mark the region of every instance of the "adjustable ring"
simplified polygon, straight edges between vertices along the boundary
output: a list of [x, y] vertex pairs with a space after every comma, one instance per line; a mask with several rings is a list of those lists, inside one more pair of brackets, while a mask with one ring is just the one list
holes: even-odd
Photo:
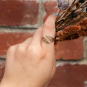
[[[45, 37], [42, 37], [42, 40], [47, 43], [49, 44], [52, 42], [56, 39], [50, 36], [46, 36], [46, 38]], [[47, 39], [46, 38], [47, 38]]]

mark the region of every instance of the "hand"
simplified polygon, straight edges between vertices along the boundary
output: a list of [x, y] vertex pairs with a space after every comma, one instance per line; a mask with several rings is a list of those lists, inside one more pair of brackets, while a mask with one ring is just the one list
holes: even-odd
[[48, 44], [43, 41], [42, 42], [42, 37], [48, 35], [54, 37], [55, 37], [55, 24], [56, 16], [53, 15], [49, 17], [44, 24], [43, 27], [38, 28], [33, 37], [29, 38], [25, 41], [24, 42], [10, 47], [7, 53], [6, 64], [4, 76], [1, 82], [1, 86], [0, 87], [47, 87], [45, 86], [49, 83], [55, 72], [55, 59], [56, 61], [55, 57], [54, 42], [52, 42], [49, 44]]

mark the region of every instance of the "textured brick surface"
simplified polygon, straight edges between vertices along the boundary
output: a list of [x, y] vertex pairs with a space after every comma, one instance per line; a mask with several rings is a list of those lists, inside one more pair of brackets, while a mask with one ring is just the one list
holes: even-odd
[[5, 63], [4, 63], [0, 61], [0, 83], [2, 79], [2, 78], [4, 74]]
[[66, 66], [61, 66], [57, 67], [57, 70], [54, 77], [53, 78], [48, 87], [87, 87], [87, 65], [64, 65]]
[[[4, 28], [0, 27], [0, 30], [5, 31], [5, 32], [0, 32], [0, 56], [2, 59], [2, 56], [6, 55], [7, 51], [9, 47], [16, 44], [21, 43], [28, 38], [34, 35], [32, 34], [34, 33], [24, 33], [22, 32], [27, 30], [22, 30], [21, 29], [22, 33], [16, 33], [18, 30], [18, 28], [12, 29], [12, 27], [6, 28], [9, 26], [21, 26], [30, 28], [31, 26], [35, 28], [36, 28], [38, 24], [38, 18], [41, 26], [41, 20], [42, 22], [43, 15], [45, 15], [43, 21], [45, 21], [49, 15], [56, 13], [58, 13], [57, 3], [56, 0], [0, 0], [0, 26], [7, 26]], [[53, 78], [48, 87], [87, 87], [87, 65], [71, 65], [67, 64], [67, 65], [58, 66], [57, 69], [57, 70]], [[75, 60], [82, 59], [84, 50], [85, 48], [85, 52], [84, 54], [85, 58], [77, 62], [79, 63], [86, 63], [87, 59], [87, 39], [85, 39], [85, 47], [84, 49], [83, 37], [81, 37], [78, 39], [69, 41], [59, 42], [59, 45], [57, 51], [57, 60], [61, 59], [66, 60]], [[4, 73], [5, 63], [4, 63], [0, 61], [0, 82], [2, 78]], [[59, 61], [57, 62], [59, 63], [63, 62], [62, 63], [66, 62], [74, 64], [75, 63], [78, 61]], [[7, 30], [10, 31], [15, 31], [15, 33], [5, 33]], [[46, 15], [44, 12], [44, 6], [45, 8]], [[40, 1], [45, 3], [39, 3], [40, 2]], [[41, 7], [39, 8], [39, 4], [40, 4]], [[39, 9], [40, 10], [40, 15], [39, 13]], [[38, 14], [39, 16], [39, 19], [38, 17]], [[32, 28], [31, 32], [33, 30]]]
[[71, 40], [72, 41], [67, 41], [59, 42], [58, 48], [57, 51], [57, 59], [69, 60], [72, 59], [70, 60], [75, 60], [82, 59], [83, 58], [84, 50], [84, 42], [83, 41], [84, 37], [80, 37], [79, 39]]
[[1, 11], [0, 16], [0, 26], [18, 26], [33, 25], [38, 24], [38, 17], [39, 7], [39, 3], [36, 3], [38, 2], [31, 0], [33, 1], [24, 0], [26, 1], [16, 0], [11, 0], [13, 1], [9, 0], [7, 0], [3, 1], [5, 0], [0, 0], [0, 13]]
[[0, 32], [0, 55], [6, 55], [7, 51], [9, 47], [16, 44], [21, 43], [28, 38], [34, 35], [30, 33], [8, 33]]
[[[75, 60], [82, 59], [84, 51], [83, 38], [83, 37], [78, 38], [80, 39], [69, 41], [59, 42], [59, 46], [58, 47], [56, 56], [58, 60], [60, 59], [67, 60], [71, 60], [69, 59]], [[28, 38], [34, 35], [32, 34], [34, 33], [10, 33], [0, 32], [0, 56], [6, 55], [8, 48], [13, 45], [21, 43]]]
[[43, 20], [44, 22], [46, 20], [48, 16], [54, 14], [54, 13], [58, 13], [58, 11], [57, 2], [55, 1], [48, 1], [44, 3], [45, 8], [46, 12], [46, 14]]
[[83, 45], [85, 45], [85, 49], [87, 49], [87, 37], [85, 40], [85, 44]]

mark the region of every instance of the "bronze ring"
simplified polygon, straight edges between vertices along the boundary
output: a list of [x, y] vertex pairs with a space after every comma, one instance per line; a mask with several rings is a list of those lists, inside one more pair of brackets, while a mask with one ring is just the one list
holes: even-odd
[[[55, 38], [51, 37], [51, 36], [46, 36], [46, 38], [45, 37], [42, 37], [42, 40], [47, 43], [49, 44], [54, 41]], [[47, 38], [47, 39], [46, 38]]]

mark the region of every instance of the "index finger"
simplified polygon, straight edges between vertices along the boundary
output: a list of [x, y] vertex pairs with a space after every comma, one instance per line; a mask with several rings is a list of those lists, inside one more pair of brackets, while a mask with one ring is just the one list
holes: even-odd
[[[50, 36], [54, 38], [55, 38], [55, 25], [56, 17], [58, 16], [52, 15], [51, 16], [50, 15], [44, 24], [43, 27], [42, 36], [46, 38], [46, 36]], [[45, 42], [42, 40], [42, 48], [49, 51], [53, 51], [54, 49], [54, 42], [52, 42], [49, 44]]]

